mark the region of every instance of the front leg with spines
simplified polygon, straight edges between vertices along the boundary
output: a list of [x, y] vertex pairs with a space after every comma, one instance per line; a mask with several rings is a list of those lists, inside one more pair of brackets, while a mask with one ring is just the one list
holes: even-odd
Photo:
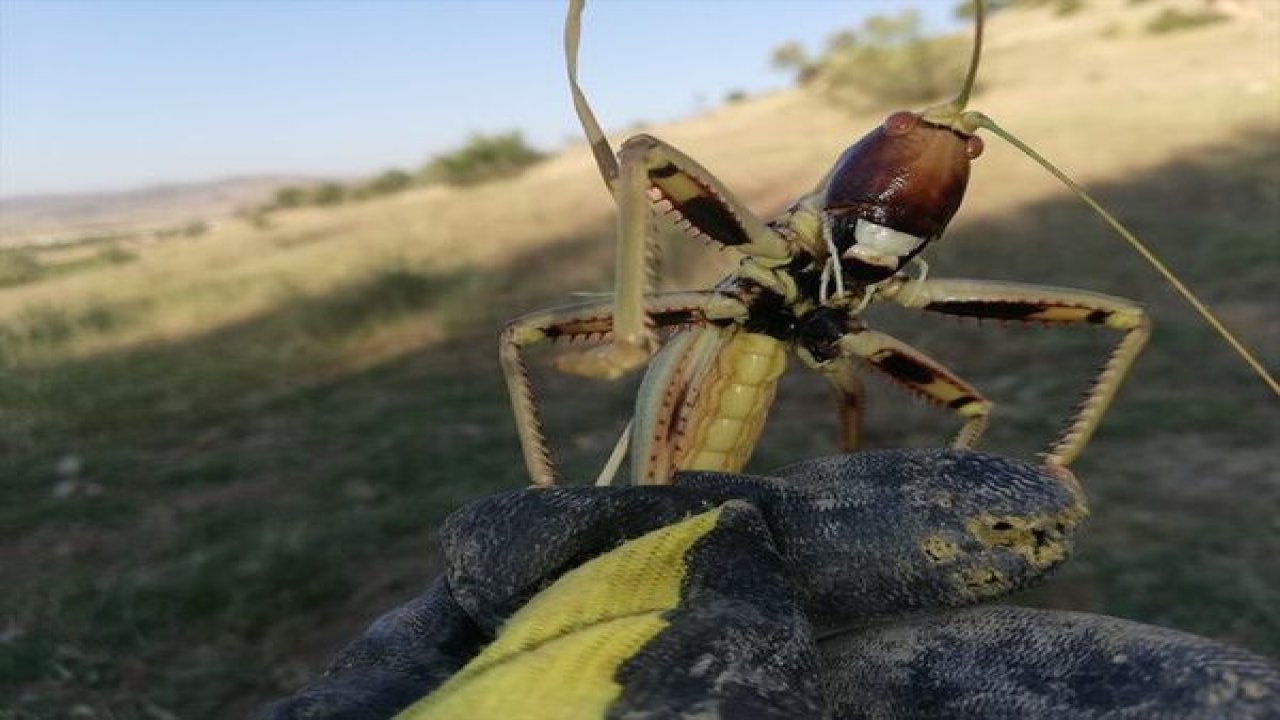
[[[611, 301], [604, 301], [541, 311], [517, 318], [507, 325], [500, 338], [500, 362], [504, 373], [525, 463], [534, 486], [555, 485], [555, 474], [543, 433], [527, 369], [521, 353], [522, 348], [532, 344], [559, 339], [607, 339], [615, 327]], [[663, 293], [647, 299], [655, 326], [660, 327], [700, 324], [715, 320], [732, 320], [745, 316], [746, 308], [738, 299], [713, 291]], [[555, 363], [561, 367], [565, 357]]]
[[619, 178], [613, 189], [618, 206], [618, 243], [615, 275], [614, 330], [611, 344], [590, 350], [564, 362], [561, 369], [584, 376], [614, 378], [645, 363], [657, 346], [644, 298], [651, 292], [653, 240], [649, 232], [653, 213], [665, 215], [690, 236], [733, 248], [756, 260], [759, 265], [768, 268], [784, 266], [792, 257], [788, 242], [758, 219], [715, 178], [698, 163], [665, 142], [644, 134], [627, 139], [619, 154]]
[[1120, 339], [1086, 391], [1077, 410], [1045, 455], [1045, 465], [1065, 467], [1078, 457], [1091, 436], [1150, 334], [1150, 322], [1146, 313], [1138, 304], [1126, 299], [1087, 291], [1008, 282], [950, 279], [916, 280], [899, 278], [889, 282], [878, 295], [906, 307], [957, 316], [1051, 324], [1102, 326], [1122, 332]]

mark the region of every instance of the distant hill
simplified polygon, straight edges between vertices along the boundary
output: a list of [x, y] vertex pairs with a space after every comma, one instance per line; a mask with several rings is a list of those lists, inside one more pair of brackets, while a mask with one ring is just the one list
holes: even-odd
[[278, 189], [284, 186], [319, 182], [319, 178], [296, 176], [254, 176], [230, 178], [201, 183], [165, 184], [125, 191], [11, 196], [0, 198], [0, 246], [8, 246], [56, 242], [94, 234], [109, 234], [151, 229], [198, 221], [209, 221], [230, 215], [238, 209], [266, 201]]

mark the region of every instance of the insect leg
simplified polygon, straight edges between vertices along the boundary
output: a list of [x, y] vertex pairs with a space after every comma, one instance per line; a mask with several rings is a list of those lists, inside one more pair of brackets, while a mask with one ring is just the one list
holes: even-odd
[[[555, 473], [542, 431], [532, 387], [521, 352], [525, 346], [549, 340], [606, 338], [613, 330], [612, 304], [608, 301], [550, 309], [526, 315], [510, 322], [503, 331], [500, 341], [500, 361], [506, 380], [524, 458], [530, 477], [535, 485], [546, 486], [555, 484]], [[739, 301], [712, 291], [667, 293], [650, 298], [654, 323], [660, 327], [702, 323], [709, 320], [735, 317], [746, 312]]]
[[992, 404], [968, 383], [920, 351], [885, 333], [865, 328], [854, 328], [835, 343], [843, 356], [856, 356], [927, 401], [952, 410], [963, 419], [963, 425], [951, 443], [957, 448], [973, 448], [986, 428]]
[[[618, 199], [620, 206], [624, 201], [622, 195], [630, 194], [636, 200], [645, 187], [644, 169], [651, 178], [667, 178], [657, 187], [673, 192], [691, 202], [712, 204], [700, 214], [711, 226], [698, 228], [717, 242], [740, 245], [739, 249], [749, 255], [781, 261], [790, 259], [790, 252], [782, 238], [771, 231], [736, 199], [714, 176], [695, 161], [661, 140], [645, 135], [634, 136], [624, 144], [620, 157], [615, 157], [610, 143], [592, 110], [578, 79], [578, 56], [584, 0], [571, 0], [566, 19], [564, 41], [566, 64], [574, 105], [605, 185]], [[624, 178], [628, 156], [639, 156], [639, 164], [648, 167], [632, 169], [631, 178]], [[689, 207], [685, 217], [695, 226], [699, 225], [699, 207]], [[631, 264], [643, 268], [644, 246], [640, 242], [638, 255]], [[714, 232], [717, 226], [724, 226], [727, 231], [724, 238]], [[635, 234], [637, 239], [645, 234], [641, 228]], [[633, 212], [639, 218], [643, 213]]]
[[840, 357], [818, 366], [817, 370], [828, 382], [836, 393], [840, 427], [839, 441], [841, 449], [845, 452], [854, 452], [861, 446], [862, 422], [865, 409], [865, 395], [862, 382], [856, 372], [856, 366], [851, 358]]
[[1095, 325], [1121, 331], [1121, 337], [1087, 389], [1077, 410], [1046, 453], [1045, 460], [1048, 465], [1067, 466], [1081, 453], [1150, 334], [1150, 322], [1144, 310], [1134, 302], [1122, 298], [1086, 291], [1006, 282], [950, 279], [906, 280], [890, 284], [880, 295], [906, 307], [959, 316], [1070, 325]]
[[653, 211], [668, 216], [689, 235], [736, 249], [767, 266], [781, 266], [791, 259], [788, 243], [747, 209], [723, 184], [688, 156], [657, 138], [641, 135], [629, 139], [619, 152], [620, 174], [614, 191], [619, 208], [618, 245], [615, 274], [614, 332], [611, 344], [583, 352], [561, 366], [565, 371], [592, 377], [615, 378], [645, 362], [656, 346], [644, 301], [651, 289], [653, 239], [649, 234]]

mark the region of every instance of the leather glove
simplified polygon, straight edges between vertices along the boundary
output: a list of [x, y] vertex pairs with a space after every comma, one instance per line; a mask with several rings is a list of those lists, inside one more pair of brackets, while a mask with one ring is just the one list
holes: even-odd
[[962, 609], [1017, 590], [1065, 560], [1086, 509], [1074, 479], [1028, 464], [968, 451], [902, 450], [847, 455], [799, 463], [767, 476], [684, 472], [673, 486], [527, 489], [482, 499], [453, 514], [439, 531], [446, 571], [422, 596], [381, 617], [308, 687], [259, 711], [260, 718], [668, 718], [1280, 718], [1280, 670], [1260, 657], [1187, 634], [1096, 615], [985, 605]]

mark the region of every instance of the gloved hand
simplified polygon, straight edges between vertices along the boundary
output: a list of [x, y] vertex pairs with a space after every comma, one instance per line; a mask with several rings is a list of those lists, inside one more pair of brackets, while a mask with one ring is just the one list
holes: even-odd
[[447, 570], [422, 596], [380, 618], [309, 687], [260, 711], [261, 718], [445, 718], [1280, 718], [1280, 670], [1261, 658], [1195, 636], [1100, 616], [996, 606], [957, 609], [1014, 591], [1063, 561], [1086, 509], [1075, 481], [1024, 463], [971, 452], [927, 450], [865, 453], [803, 462], [766, 477], [712, 473], [683, 473], [675, 486], [528, 489], [479, 500], [450, 517], [439, 532]]

